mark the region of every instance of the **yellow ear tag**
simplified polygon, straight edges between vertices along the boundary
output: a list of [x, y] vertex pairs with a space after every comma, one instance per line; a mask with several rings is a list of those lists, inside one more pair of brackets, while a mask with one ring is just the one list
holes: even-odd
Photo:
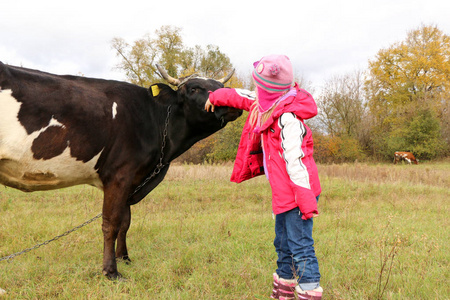
[[158, 86], [159, 85], [154, 85], [152, 86], [151, 87], [152, 93], [154, 97], [158, 96], [160, 92], [160, 90]]

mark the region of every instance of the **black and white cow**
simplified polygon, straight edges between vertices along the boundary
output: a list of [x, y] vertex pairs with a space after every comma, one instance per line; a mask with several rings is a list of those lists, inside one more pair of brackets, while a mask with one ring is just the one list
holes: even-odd
[[[131, 220], [130, 206], [140, 201], [162, 181], [169, 168], [169, 163], [198, 141], [214, 133], [241, 115], [241, 111], [230, 108], [216, 108], [214, 114], [203, 110], [209, 92], [222, 87], [232, 74], [222, 80], [191, 77], [183, 81], [171, 77], [158, 66], [161, 75], [170, 83], [179, 87], [175, 90], [163, 83], [154, 84], [148, 89], [124, 82], [71, 76], [62, 76], [29, 69], [6, 65], [0, 62], [0, 183], [26, 192], [55, 189], [81, 184], [88, 184], [104, 190], [102, 231], [104, 238], [103, 274], [111, 278], [116, 278], [120, 276], [117, 270], [116, 257], [129, 260], [126, 242], [126, 236]], [[150, 174], [160, 168], [160, 172], [149, 178]]]

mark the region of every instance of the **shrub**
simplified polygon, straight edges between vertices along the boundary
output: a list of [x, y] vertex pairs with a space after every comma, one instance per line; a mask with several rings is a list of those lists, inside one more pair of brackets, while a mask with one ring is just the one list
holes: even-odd
[[335, 162], [333, 163], [351, 162], [365, 158], [358, 142], [355, 138], [345, 136], [340, 137], [338, 136], [328, 136], [320, 134], [314, 134], [314, 158], [317, 162], [322, 163], [328, 163]]

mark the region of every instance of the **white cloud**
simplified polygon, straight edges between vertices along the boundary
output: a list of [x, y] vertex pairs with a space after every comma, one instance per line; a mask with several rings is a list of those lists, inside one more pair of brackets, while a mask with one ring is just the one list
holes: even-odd
[[250, 72], [252, 63], [266, 54], [283, 53], [290, 56], [295, 68], [315, 85], [319, 85], [333, 74], [366, 67], [368, 59], [372, 59], [379, 50], [405, 38], [408, 31], [416, 28], [423, 24], [435, 24], [445, 33], [450, 34], [450, 0], [430, 0], [425, 3], [419, 0], [335, 1], [330, 0], [308, 1], [279, 0], [275, 2], [233, 0], [218, 2], [190, 1], [173, 0], [169, 2], [140, 1], [136, 0], [101, 2], [82, 0], [75, 2], [68, 2], [52, 0], [35, 1], [27, 0], [17, 0], [1, 6], [0, 19], [0, 61], [15, 65], [22, 65], [60, 74], [83, 74], [90, 77], [124, 79], [123, 75], [113, 69], [117, 61], [110, 44], [112, 37], [121, 37], [131, 42], [147, 33], [152, 34], [163, 25], [172, 25], [182, 28], [182, 35], [187, 46], [215, 44], [230, 57], [239, 72]]

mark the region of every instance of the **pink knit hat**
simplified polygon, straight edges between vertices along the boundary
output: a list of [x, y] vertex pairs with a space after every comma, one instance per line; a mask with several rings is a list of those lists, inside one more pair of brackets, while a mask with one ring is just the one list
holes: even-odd
[[292, 65], [288, 57], [284, 55], [270, 55], [262, 58], [261, 60], [254, 63], [254, 70], [252, 74], [253, 77], [258, 90], [258, 100], [260, 107], [260, 111], [264, 112], [271, 108], [281, 96], [285, 92], [289, 90], [293, 82], [293, 72]]

